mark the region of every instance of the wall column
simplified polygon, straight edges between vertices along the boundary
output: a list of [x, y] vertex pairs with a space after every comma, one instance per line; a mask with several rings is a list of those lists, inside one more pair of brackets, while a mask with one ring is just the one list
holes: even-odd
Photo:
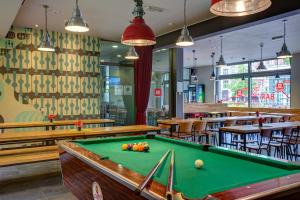
[[171, 49], [170, 50], [170, 113], [172, 117], [174, 117], [183, 118], [184, 116], [183, 105], [184, 107], [184, 101], [183, 92], [179, 93], [176, 91], [178, 91], [177, 84], [179, 82], [183, 83], [183, 49], [181, 48], [173, 48]]
[[296, 53], [298, 54], [293, 54], [293, 56], [291, 60], [291, 108], [300, 108], [300, 92], [299, 88], [300, 82], [300, 53]]

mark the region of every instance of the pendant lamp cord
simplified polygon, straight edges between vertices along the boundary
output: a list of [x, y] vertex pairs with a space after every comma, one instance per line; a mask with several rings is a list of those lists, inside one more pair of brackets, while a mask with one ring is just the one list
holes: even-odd
[[187, 28], [186, 15], [186, 1], [188, 0], [184, 0], [184, 27]]
[[261, 62], [262, 60], [262, 55], [263, 47], [263, 43], [260, 43], [261, 51]]
[[47, 12], [48, 6], [46, 5], [42, 6], [45, 8], [45, 29], [46, 33], [45, 34], [49, 33], [48, 32], [47, 18]]
[[221, 40], [221, 54], [222, 56], [223, 43], [223, 36], [220, 36]]
[[283, 20], [284, 26], [284, 44], [286, 41], [286, 20]]

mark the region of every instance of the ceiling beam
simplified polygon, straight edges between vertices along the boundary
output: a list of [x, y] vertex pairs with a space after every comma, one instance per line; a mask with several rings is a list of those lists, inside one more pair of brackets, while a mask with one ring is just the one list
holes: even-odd
[[[285, 17], [293, 15], [300, 13], [300, 0], [272, 0], [272, 4], [270, 8], [265, 11], [252, 15], [241, 17], [216, 17], [193, 25], [189, 26], [189, 30], [192, 37], [197, 40], [220, 34], [224, 34], [225, 33], [263, 23]], [[157, 43], [155, 48], [167, 48], [174, 47], [176, 41], [180, 34], [181, 29], [166, 34], [161, 36], [157, 37]]]

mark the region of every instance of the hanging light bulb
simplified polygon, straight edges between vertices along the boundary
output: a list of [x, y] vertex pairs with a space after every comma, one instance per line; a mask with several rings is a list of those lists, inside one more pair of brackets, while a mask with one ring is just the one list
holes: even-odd
[[125, 59], [131, 60], [135, 60], [139, 59], [139, 57], [136, 51], [135, 50], [134, 46], [130, 46], [130, 47], [125, 57]]
[[264, 11], [270, 7], [272, 3], [271, 0], [211, 0], [211, 4], [210, 11], [214, 14], [220, 16], [236, 17], [240, 16], [244, 16], [253, 14]]
[[292, 56], [291, 52], [289, 51], [287, 46], [286, 43], [286, 21], [288, 20], [283, 20], [284, 28], [284, 42], [282, 47], [280, 51], [277, 56], [277, 58], [283, 59], [286, 58], [291, 58]]
[[213, 51], [211, 55], [212, 63], [212, 70], [213, 68], [210, 78], [210, 80], [216, 80], [216, 77], [214, 63], [214, 57], [215, 53]]
[[244, 81], [245, 81], [245, 75], [243, 75], [241, 80]]
[[225, 67], [226, 65], [226, 63], [223, 56], [223, 36], [220, 36], [221, 40], [221, 54], [218, 62], [217, 63], [217, 67]]
[[257, 68], [257, 70], [265, 70], [268, 68], [264, 65], [263, 60], [263, 43], [260, 43], [261, 53], [261, 57], [259, 65]]
[[76, 0], [76, 3], [75, 8], [72, 14], [72, 17], [67, 21], [65, 25], [65, 29], [72, 32], [85, 32], [89, 31], [89, 27], [87, 23], [83, 18], [82, 14], [79, 8], [78, 1], [79, 0]]
[[182, 30], [181, 29], [181, 34], [177, 40], [176, 45], [179, 46], [184, 47], [188, 46], [192, 46], [194, 43], [193, 39], [190, 35], [187, 27], [186, 16], [186, 1], [188, 0], [184, 0], [184, 26]]
[[156, 44], [156, 39], [154, 34], [151, 28], [146, 24], [145, 23], [143, 16], [145, 13], [143, 9], [143, 1], [141, 0], [134, 0], [136, 4], [133, 13], [135, 16], [131, 23], [124, 31], [122, 35], [121, 42], [123, 44], [133, 46], [148, 46]]
[[45, 28], [44, 32], [43, 39], [39, 47], [38, 46], [38, 50], [43, 51], [54, 52], [55, 50], [51, 43], [50, 37], [48, 32], [47, 21], [47, 9], [50, 7], [47, 5], [43, 5], [43, 6], [45, 10]]

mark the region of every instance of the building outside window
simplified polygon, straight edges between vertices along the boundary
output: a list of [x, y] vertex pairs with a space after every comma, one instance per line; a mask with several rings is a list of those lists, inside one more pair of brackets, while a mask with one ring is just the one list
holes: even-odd
[[[259, 72], [257, 69], [258, 62], [248, 62], [229, 65], [218, 70], [219, 80], [217, 83], [217, 93], [218, 101], [229, 104], [227, 106], [238, 107], [245, 107], [270, 108], [290, 108], [291, 97], [291, 87], [290, 78], [291, 70], [290, 59], [272, 59], [268, 60], [265, 60], [264, 63], [268, 69]], [[279, 73], [280, 77], [275, 79], [276, 73]]]

